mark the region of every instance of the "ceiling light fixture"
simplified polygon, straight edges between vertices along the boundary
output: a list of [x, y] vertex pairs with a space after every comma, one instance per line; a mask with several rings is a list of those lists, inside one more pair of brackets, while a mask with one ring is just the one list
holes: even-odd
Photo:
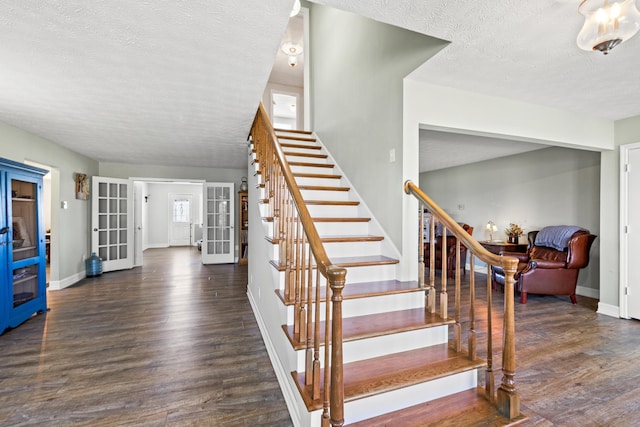
[[589, 51], [599, 51], [606, 55], [610, 50], [634, 36], [640, 28], [640, 13], [636, 7], [635, 0], [583, 0], [577, 10], [585, 17], [585, 22], [577, 38], [577, 44], [581, 49]]
[[299, 13], [301, 9], [301, 5], [300, 0], [295, 0], [293, 7], [290, 13], [290, 17], [294, 17], [295, 16]]
[[286, 42], [282, 44], [281, 49], [288, 57], [288, 63], [291, 67], [295, 67], [297, 63], [297, 57], [304, 51], [301, 45], [291, 42]]

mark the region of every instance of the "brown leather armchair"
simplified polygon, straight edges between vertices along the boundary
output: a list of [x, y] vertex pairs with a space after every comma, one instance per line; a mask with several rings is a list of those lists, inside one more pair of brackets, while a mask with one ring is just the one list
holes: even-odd
[[[446, 238], [446, 259], [447, 277], [451, 278], [454, 276], [456, 255], [456, 243], [457, 239], [453, 236], [448, 235]], [[443, 241], [441, 233], [439, 234], [436, 230], [435, 244], [435, 268], [440, 269], [442, 265], [442, 245]], [[466, 275], [466, 271], [465, 266], [467, 254], [467, 249], [462, 243], [460, 246], [460, 266], [464, 275]], [[424, 261], [427, 266], [430, 261], [430, 246], [429, 242], [424, 242]], [[460, 226], [472, 236], [473, 228], [467, 224], [460, 224]]]
[[[591, 245], [597, 236], [591, 234], [586, 230], [578, 230], [571, 235], [566, 244], [566, 248], [562, 250], [555, 248], [536, 244], [537, 231], [528, 232], [528, 240], [529, 244], [526, 254], [510, 252], [501, 252], [501, 255], [517, 257], [519, 261], [517, 271], [514, 277], [515, 281], [515, 289], [520, 292], [520, 300], [522, 304], [527, 304], [527, 293], [553, 295], [568, 295], [573, 304], [577, 304], [575, 292], [579, 270], [587, 266], [589, 262], [589, 253]], [[492, 269], [492, 279], [494, 287], [498, 284], [504, 286], [505, 281], [503, 268], [495, 265]]]

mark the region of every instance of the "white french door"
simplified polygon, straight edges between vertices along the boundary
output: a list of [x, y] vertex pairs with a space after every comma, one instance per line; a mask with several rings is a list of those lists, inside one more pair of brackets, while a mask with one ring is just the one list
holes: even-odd
[[234, 262], [234, 251], [235, 247], [234, 234], [234, 200], [233, 195], [234, 183], [206, 183], [204, 186], [204, 218], [202, 252], [202, 261], [204, 264], [217, 263], [230, 263]]
[[133, 184], [130, 180], [93, 176], [92, 183], [92, 249], [103, 261], [103, 272], [132, 268], [134, 255], [133, 222]]

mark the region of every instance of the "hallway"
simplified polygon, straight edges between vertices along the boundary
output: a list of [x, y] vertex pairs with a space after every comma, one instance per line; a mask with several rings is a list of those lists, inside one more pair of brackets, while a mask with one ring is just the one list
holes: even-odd
[[290, 426], [291, 422], [246, 295], [247, 267], [234, 264], [218, 265], [202, 265], [199, 251], [190, 247], [177, 247], [168, 249], [151, 249], [144, 252], [144, 267], [108, 273], [96, 278], [88, 278], [69, 288], [48, 293], [49, 313], [32, 318], [19, 327], [0, 336], [0, 425], [102, 426], [106, 425], [165, 426], [198, 425], [207, 426]]

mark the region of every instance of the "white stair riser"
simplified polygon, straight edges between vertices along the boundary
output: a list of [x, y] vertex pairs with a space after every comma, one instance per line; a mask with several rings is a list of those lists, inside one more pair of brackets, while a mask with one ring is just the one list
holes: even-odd
[[350, 200], [350, 195], [348, 191], [317, 190], [309, 190], [301, 189], [301, 193], [304, 200], [318, 200], [339, 201], [343, 201]]
[[[424, 292], [413, 292], [407, 293], [387, 295], [380, 295], [364, 298], [344, 299], [342, 304], [343, 314], [343, 318], [401, 310], [424, 307]], [[287, 306], [287, 324], [293, 324], [294, 314], [294, 306]], [[320, 304], [320, 319], [324, 321], [325, 306], [324, 302]]]
[[331, 178], [304, 177], [296, 177], [296, 181], [299, 186], [305, 185], [326, 186], [342, 186], [341, 179]]
[[380, 254], [381, 246], [381, 242], [377, 241], [370, 242], [346, 242], [324, 243], [325, 250], [330, 259], [343, 257], [360, 256], [372, 256]]
[[301, 145], [300, 147], [296, 146], [297, 147], [287, 147], [289, 146], [282, 147], [283, 151], [288, 153], [319, 154], [324, 154], [322, 150], [314, 147], [318, 146], [311, 143], [291, 142], [285, 142], [285, 144], [294, 144]]
[[313, 217], [356, 217], [359, 211], [358, 206], [346, 205], [307, 205], [307, 208], [312, 218]]
[[354, 267], [347, 267], [347, 283], [356, 283], [376, 281], [392, 280], [396, 278], [396, 264], [388, 264], [383, 265], [362, 266]]
[[[299, 155], [289, 154], [290, 155], [286, 155], [286, 159], [290, 162], [303, 162], [314, 163], [325, 164], [329, 162], [329, 158], [319, 157], [312, 157]], [[323, 154], [321, 153], [315, 153], [318, 154]]]
[[333, 174], [334, 168], [323, 167], [305, 166], [290, 165], [291, 170], [294, 174], [297, 173], [304, 173], [325, 174]]
[[[346, 363], [382, 356], [387, 354], [403, 352], [445, 343], [448, 341], [448, 326], [435, 327], [375, 337], [352, 341], [347, 341], [343, 343], [343, 361]], [[297, 350], [297, 372], [304, 372], [305, 368], [305, 358], [306, 350]], [[322, 359], [320, 367], [324, 367]]]
[[315, 226], [320, 236], [333, 236], [356, 235], [365, 235], [369, 234], [369, 222], [315, 222]]

